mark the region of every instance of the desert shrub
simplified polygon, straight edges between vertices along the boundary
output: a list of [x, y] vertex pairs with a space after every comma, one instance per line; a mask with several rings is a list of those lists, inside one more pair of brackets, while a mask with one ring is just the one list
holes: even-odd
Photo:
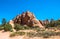
[[59, 24], [56, 20], [52, 19], [51, 18], [50, 23], [46, 24], [45, 27], [46, 28], [52, 27], [56, 27], [57, 25], [58, 24]]
[[53, 35], [52, 34], [51, 32], [36, 32], [38, 33], [34, 32], [29, 32], [28, 31], [27, 36], [32, 37], [42, 37], [47, 38]]
[[40, 34], [42, 37], [47, 38], [53, 36], [60, 36], [60, 32], [48, 31], [44, 31], [41, 33], [37, 33]]
[[3, 30], [4, 28], [4, 27], [0, 25], [0, 30]]
[[15, 24], [14, 30], [15, 29], [17, 31], [21, 30], [32, 29], [32, 27], [20, 25], [21, 24]]
[[20, 35], [25, 35], [25, 32], [14, 32], [10, 34], [10, 37], [12, 37]]
[[47, 25], [46, 23], [45, 28], [56, 27], [54, 22], [48, 24]]
[[45, 27], [46, 28], [52, 27], [49, 25], [51, 24], [46, 24]]
[[53, 27], [59, 27], [60, 23], [60, 20], [51, 20], [50, 23], [45, 25], [46, 28]]
[[13, 31], [12, 28], [13, 27], [9, 24], [5, 24], [4, 29], [6, 31]]
[[14, 32], [10, 34], [10, 37], [12, 37], [16, 36], [16, 33]]
[[16, 34], [23, 35], [25, 35], [25, 32], [16, 32]]
[[32, 28], [28, 26], [24, 26], [24, 29], [30, 29]]
[[60, 32], [48, 31], [42, 31], [38, 32], [37, 33], [35, 32], [14, 32], [10, 34], [10, 37], [12, 37], [20, 35], [25, 35], [25, 34], [30, 37], [39, 37], [48, 38], [52, 36], [60, 36]]
[[39, 26], [36, 26], [32, 27], [32, 29], [40, 29], [40, 27]]
[[15, 24], [14, 30], [15, 28], [16, 31], [23, 30], [30, 30], [28, 29], [34, 30], [38, 30], [42, 29], [38, 26], [24, 26], [19, 24]]
[[14, 30], [15, 29], [17, 31], [24, 29], [23, 26], [22, 26], [19, 24], [15, 24]]
[[36, 26], [31, 29], [36, 30], [36, 32], [45, 31], [45, 29], [43, 28], [38, 27], [40, 26]]
[[27, 32], [27, 36], [31, 37], [35, 37], [36, 35], [36, 33], [32, 32]]
[[56, 26], [60, 25], [60, 20], [56, 20], [55, 22]]
[[50, 32], [43, 32], [42, 35], [42, 37], [47, 38], [51, 36], [53, 34]]
[[19, 26], [22, 26], [19, 24], [15, 24], [14, 30], [15, 29], [17, 31], [18, 31], [23, 28]]
[[36, 35], [38, 37], [49, 38], [47, 37], [55, 36], [57, 33], [53, 31], [39, 31], [41, 32], [37, 32]]
[[41, 28], [38, 26], [33, 26], [31, 29], [33, 30], [40, 31]]

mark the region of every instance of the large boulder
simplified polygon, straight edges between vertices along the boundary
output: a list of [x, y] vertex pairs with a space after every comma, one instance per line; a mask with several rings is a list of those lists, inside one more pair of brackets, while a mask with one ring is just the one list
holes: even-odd
[[17, 17], [13, 20], [15, 24], [16, 23], [23, 25], [34, 26], [38, 26], [43, 28], [42, 24], [39, 22], [40, 21], [36, 19], [33, 13], [32, 13], [28, 11], [25, 12], [24, 11], [21, 15], [15, 16]]

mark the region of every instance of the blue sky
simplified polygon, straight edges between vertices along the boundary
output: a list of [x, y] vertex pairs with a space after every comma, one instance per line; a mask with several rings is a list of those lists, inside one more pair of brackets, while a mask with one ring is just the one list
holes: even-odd
[[50, 18], [56, 19], [60, 18], [60, 0], [0, 0], [0, 23], [2, 19], [2, 18], [6, 18], [9, 22], [9, 20], [14, 18], [17, 14], [21, 14], [24, 10], [24, 12], [28, 10], [32, 12], [33, 12], [37, 19], [43, 20], [48, 19], [52, 19]]

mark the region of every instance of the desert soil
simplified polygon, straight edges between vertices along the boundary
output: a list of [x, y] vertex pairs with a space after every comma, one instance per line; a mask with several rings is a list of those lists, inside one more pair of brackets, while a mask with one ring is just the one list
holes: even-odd
[[54, 36], [50, 38], [48, 38], [36, 37], [31, 38], [26, 36], [21, 36], [9, 37], [9, 36], [11, 32], [4, 32], [0, 31], [0, 39], [60, 39], [60, 36]]

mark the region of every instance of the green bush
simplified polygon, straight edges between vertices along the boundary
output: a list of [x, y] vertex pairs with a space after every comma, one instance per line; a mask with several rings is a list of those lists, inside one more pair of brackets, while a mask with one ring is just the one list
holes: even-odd
[[22, 26], [19, 24], [15, 24], [14, 30], [15, 29], [17, 31], [24, 29], [23, 26]]
[[25, 30], [26, 29], [31, 29], [31, 27], [27, 26], [23, 26]]
[[16, 31], [23, 30], [30, 29], [32, 28], [28, 26], [24, 26], [19, 24], [15, 24], [14, 30], [15, 29]]
[[12, 28], [13, 27], [9, 24], [5, 24], [4, 29], [6, 31], [13, 31]]

